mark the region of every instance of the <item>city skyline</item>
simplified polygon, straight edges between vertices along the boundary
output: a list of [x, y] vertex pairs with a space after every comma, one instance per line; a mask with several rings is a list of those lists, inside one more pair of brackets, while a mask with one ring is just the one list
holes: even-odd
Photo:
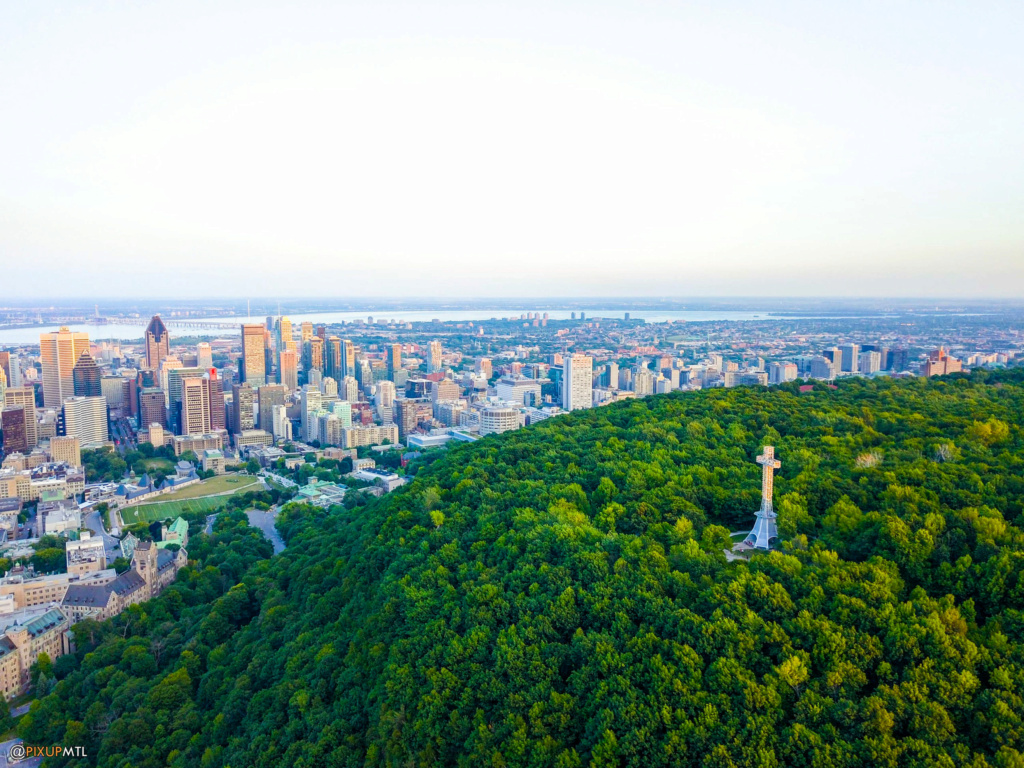
[[132, 295], [246, 296], [273, 290], [281, 297], [320, 294], [416, 296], [617, 296], [684, 295], [1001, 297], [1024, 291], [1020, 132], [1024, 67], [1014, 39], [1024, 12], [1018, 5], [782, 6], [767, 9], [740, 3], [635, 10], [614, 4], [545, 6], [351, 4], [338, 8], [309, 3], [282, 9], [182, 4], [124, 10], [111, 6], [6, 6], [0, 13], [0, 96], [18, 107], [18, 119], [0, 125], [0, 137], [10, 148], [0, 179], [5, 225], [0, 231], [6, 274], [21, 296], [90, 296], [108, 292], [111, 278]]

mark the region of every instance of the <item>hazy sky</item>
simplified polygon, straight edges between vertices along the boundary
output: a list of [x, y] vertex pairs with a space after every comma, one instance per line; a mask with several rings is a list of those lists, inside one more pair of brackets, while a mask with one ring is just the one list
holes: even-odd
[[543, 2], [175, 3], [5, 2], [0, 15], [0, 297], [179, 294], [288, 296], [765, 295], [1020, 296], [1024, 279], [1024, 2], [961, 2]]

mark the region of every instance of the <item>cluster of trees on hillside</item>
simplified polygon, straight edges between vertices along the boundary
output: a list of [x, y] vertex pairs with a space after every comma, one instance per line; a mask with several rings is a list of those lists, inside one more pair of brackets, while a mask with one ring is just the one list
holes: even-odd
[[[563, 416], [451, 450], [419, 471], [411, 485], [357, 509], [288, 505], [278, 523], [289, 547], [270, 561], [236, 572], [242, 583], [220, 596], [159, 655], [137, 649], [151, 640], [114, 632], [57, 674], [60, 681], [23, 730], [33, 743], [92, 741], [88, 763], [106, 766], [558, 766], [1018, 766], [1024, 763], [1024, 519], [1024, 377], [1018, 373], [980, 373], [928, 380], [857, 380], [803, 394], [794, 386], [673, 393]], [[760, 467], [752, 460], [769, 443], [783, 463], [775, 487], [784, 549], [729, 564], [723, 553], [730, 531], [750, 527], [760, 499]]]

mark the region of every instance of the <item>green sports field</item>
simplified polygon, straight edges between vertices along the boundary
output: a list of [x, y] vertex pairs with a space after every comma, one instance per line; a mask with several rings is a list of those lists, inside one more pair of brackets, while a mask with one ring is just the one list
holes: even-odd
[[258, 489], [258, 478], [247, 476], [235, 476], [229, 475], [212, 478], [203, 482], [160, 497], [158, 501], [120, 510], [120, 515], [125, 525], [141, 522], [152, 522], [176, 517], [185, 512], [200, 512], [209, 513], [217, 510], [235, 493]]

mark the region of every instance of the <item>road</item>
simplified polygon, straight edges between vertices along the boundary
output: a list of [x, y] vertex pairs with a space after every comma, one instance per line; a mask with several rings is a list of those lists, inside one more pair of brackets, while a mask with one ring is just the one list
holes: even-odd
[[111, 437], [115, 442], [118, 451], [120, 455], [124, 455], [128, 449], [137, 449], [136, 436], [127, 418], [123, 417], [111, 423]]
[[251, 526], [259, 528], [273, 545], [273, 550], [275, 555], [280, 553], [285, 548], [285, 544], [275, 526], [277, 510], [277, 507], [272, 507], [269, 511], [251, 510], [246, 511]]
[[113, 560], [121, 555], [119, 540], [109, 535], [104, 527], [100, 513], [94, 508], [87, 513], [84, 521], [85, 525], [95, 534], [100, 535], [103, 539], [107, 555], [108, 564], [112, 564]]
[[215, 521], [217, 517], [217, 513], [207, 516], [206, 523], [205, 534], [212, 534]]

